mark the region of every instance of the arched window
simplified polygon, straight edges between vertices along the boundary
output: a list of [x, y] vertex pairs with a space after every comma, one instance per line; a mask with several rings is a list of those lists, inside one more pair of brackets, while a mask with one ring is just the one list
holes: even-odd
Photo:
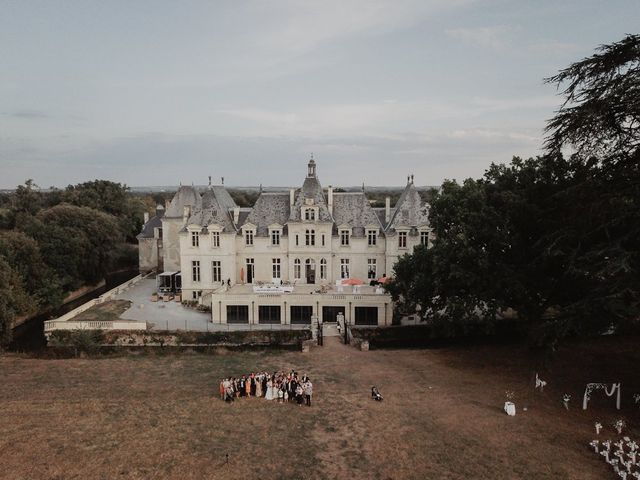
[[315, 230], [311, 229], [307, 229], [306, 231], [305, 240], [305, 245], [308, 246], [314, 246], [315, 244]]
[[300, 259], [295, 259], [294, 262], [294, 279], [300, 279], [301, 277], [301, 263]]
[[327, 278], [327, 263], [326, 259], [322, 258], [320, 261], [320, 279], [322, 280], [326, 280]]

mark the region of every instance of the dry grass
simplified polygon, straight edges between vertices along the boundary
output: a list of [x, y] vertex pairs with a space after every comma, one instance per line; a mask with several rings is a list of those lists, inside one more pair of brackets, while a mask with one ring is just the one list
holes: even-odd
[[118, 320], [121, 314], [131, 307], [132, 302], [128, 300], [111, 300], [106, 302], [98, 304], [79, 314], [72, 320], [77, 321], [113, 321]]
[[[585, 381], [622, 381], [627, 420], [633, 437], [638, 418], [631, 401], [632, 393], [640, 391], [635, 367], [638, 363], [637, 340], [621, 342], [611, 339], [572, 346], [559, 353], [549, 371], [542, 376], [550, 383], [544, 394], [533, 395], [528, 385], [530, 371], [526, 351], [516, 346], [360, 352], [328, 340], [325, 347], [310, 352], [230, 353], [225, 355], [135, 356], [96, 359], [44, 360], [10, 356], [0, 357], [0, 479], [50, 479], [177, 478], [181, 479], [258, 478], [466, 479], [471, 478], [512, 479], [613, 479], [613, 475], [586, 446], [592, 437], [595, 418], [608, 425], [618, 416], [610, 399], [593, 401], [593, 407], [584, 413], [577, 407]], [[273, 404], [261, 399], [242, 399], [229, 406], [216, 398], [217, 384], [220, 377], [260, 369], [292, 369], [310, 374], [316, 391], [312, 408]], [[505, 390], [515, 390], [518, 416], [508, 418], [501, 410]], [[369, 390], [376, 383], [386, 398], [381, 404], [370, 400]], [[564, 392], [572, 394], [574, 406], [567, 413], [559, 400]]]

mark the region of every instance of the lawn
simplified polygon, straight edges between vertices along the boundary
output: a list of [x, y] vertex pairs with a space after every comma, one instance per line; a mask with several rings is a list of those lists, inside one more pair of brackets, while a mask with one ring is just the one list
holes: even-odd
[[[614, 478], [612, 471], [586, 445], [595, 436], [593, 425], [596, 419], [606, 425], [602, 437], [618, 438], [609, 425], [622, 415], [630, 426], [625, 434], [638, 438], [638, 408], [633, 405], [632, 394], [639, 391], [637, 339], [606, 338], [564, 347], [540, 375], [549, 382], [543, 394], [534, 394], [529, 385], [532, 372], [529, 351], [521, 346], [456, 347], [433, 350], [382, 350], [361, 352], [330, 339], [307, 355], [299, 352], [259, 352], [219, 354], [135, 355], [89, 359], [46, 360], [9, 355], [0, 356], [0, 479], [52, 479], [175, 478], [179, 479], [254, 478], [470, 479], [591, 479]], [[293, 369], [310, 374], [315, 392], [312, 408], [277, 404], [250, 397], [227, 405], [216, 397], [219, 378], [256, 370]], [[581, 410], [582, 392], [587, 381], [622, 381], [623, 411], [615, 412], [613, 399], [595, 395], [586, 413]], [[506, 389], [515, 391], [518, 414], [510, 418], [501, 411]], [[376, 384], [386, 399], [380, 404], [369, 399], [370, 387]], [[561, 399], [564, 392], [573, 395], [569, 412], [563, 408]]]
[[114, 321], [119, 319], [122, 314], [131, 307], [132, 302], [128, 300], [113, 300], [98, 304], [97, 304], [73, 318], [74, 321]]

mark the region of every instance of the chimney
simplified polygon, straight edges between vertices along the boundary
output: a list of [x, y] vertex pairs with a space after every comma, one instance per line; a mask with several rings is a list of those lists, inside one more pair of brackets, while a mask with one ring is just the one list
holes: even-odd
[[148, 212], [144, 212], [144, 224], [147, 224], [149, 221], [149, 214]]
[[239, 207], [234, 207], [233, 210], [233, 220], [236, 225], [237, 225], [239, 221], [239, 217], [240, 209]]
[[185, 222], [186, 223], [190, 215], [191, 211], [191, 207], [187, 205], [188, 206], [184, 206], [183, 211], [183, 222]]
[[290, 209], [292, 209], [294, 204], [295, 193], [295, 189], [290, 189]]
[[390, 219], [390, 198], [388, 195], [385, 199], [385, 223], [388, 223]]
[[330, 215], [333, 215], [333, 190], [332, 186], [328, 186], [328, 208]]

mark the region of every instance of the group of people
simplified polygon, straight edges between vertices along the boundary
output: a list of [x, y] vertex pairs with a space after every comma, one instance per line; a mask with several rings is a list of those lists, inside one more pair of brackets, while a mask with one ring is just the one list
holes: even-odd
[[227, 402], [231, 402], [240, 397], [261, 397], [267, 400], [276, 400], [276, 402], [289, 403], [294, 402], [301, 406], [304, 402], [307, 406], [311, 406], [311, 399], [313, 392], [313, 385], [310, 379], [306, 374], [299, 377], [293, 369], [290, 373], [278, 372], [271, 374], [265, 372], [253, 373], [239, 377], [226, 378], [221, 381], [219, 386], [220, 398]]

